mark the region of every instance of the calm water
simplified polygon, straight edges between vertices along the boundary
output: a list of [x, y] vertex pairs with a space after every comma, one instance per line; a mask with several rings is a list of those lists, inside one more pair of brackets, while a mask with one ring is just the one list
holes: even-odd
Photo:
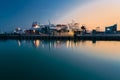
[[0, 80], [120, 80], [120, 41], [97, 41], [96, 43], [91, 41], [54, 41], [34, 40], [30, 40], [24, 41], [26, 40], [21, 41], [17, 40], [7, 40], [5, 41], [0, 41]]

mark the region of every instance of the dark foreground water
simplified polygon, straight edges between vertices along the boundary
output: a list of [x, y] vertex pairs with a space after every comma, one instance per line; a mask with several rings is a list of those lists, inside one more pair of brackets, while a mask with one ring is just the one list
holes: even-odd
[[120, 80], [120, 41], [97, 41], [96, 43], [91, 41], [54, 41], [34, 40], [30, 40], [24, 41], [26, 40], [21, 41], [17, 40], [8, 40], [6, 41], [0, 41], [0, 80]]

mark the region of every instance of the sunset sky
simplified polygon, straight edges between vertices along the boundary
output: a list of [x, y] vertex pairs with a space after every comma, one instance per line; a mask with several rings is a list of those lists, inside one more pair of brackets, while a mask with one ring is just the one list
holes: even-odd
[[48, 20], [52, 20], [50, 21], [54, 24], [61, 23], [71, 23], [72, 20], [81, 24], [82, 25], [86, 25], [88, 29], [90, 29], [98, 27], [98, 26], [101, 27], [101, 30], [104, 30], [104, 27], [107, 26], [117, 23], [119, 27], [120, 21], [120, 4], [119, 6], [120, 0], [0, 0], [0, 11], [1, 9], [0, 16], [0, 23], [1, 21], [0, 27], [0, 31], [9, 29], [10, 30], [14, 29], [16, 27], [28, 28], [31, 27], [31, 23], [34, 21], [37, 21], [41, 23], [42, 24], [48, 24]]

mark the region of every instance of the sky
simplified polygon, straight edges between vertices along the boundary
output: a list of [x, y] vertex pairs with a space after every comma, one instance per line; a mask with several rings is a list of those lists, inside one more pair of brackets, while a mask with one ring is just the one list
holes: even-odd
[[73, 19], [84, 25], [86, 25], [89, 30], [92, 29], [96, 29], [96, 27], [100, 27], [102, 31], [103, 30], [104, 30], [106, 26], [112, 25], [114, 24], [118, 24], [118, 30], [120, 30], [120, 4], [119, 6], [120, 0], [93, 0], [93, 1], [86, 3], [85, 3], [81, 6], [75, 7], [75, 9], [74, 9], [65, 15], [64, 16], [60, 21], [64, 21], [63, 20], [67, 22], [68, 21], [71, 19]]
[[118, 23], [119, 26], [120, 14], [120, 8], [119, 10], [120, 4], [119, 6], [120, 0], [0, 0], [0, 11], [1, 9], [0, 16], [0, 23], [1, 21], [0, 27], [0, 31], [12, 30], [17, 27], [26, 28], [30, 28], [32, 23], [32, 22], [36, 21], [40, 23], [41, 24], [48, 24], [48, 20], [50, 20], [52, 24], [66, 23], [64, 24], [71, 23], [73, 19], [74, 21], [79, 23], [82, 25], [86, 25], [88, 29], [96, 28], [96, 27], [100, 26], [102, 30], [106, 26], [108, 26], [117, 23]]

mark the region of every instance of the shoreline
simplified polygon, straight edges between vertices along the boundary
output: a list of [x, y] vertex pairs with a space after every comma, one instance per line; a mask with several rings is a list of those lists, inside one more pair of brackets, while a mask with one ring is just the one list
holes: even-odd
[[74, 40], [74, 36], [57, 36], [59, 35], [55, 36], [56, 35], [53, 36], [49, 35], [51, 36], [43, 35], [13, 35], [7, 34], [3, 34], [1, 35], [0, 33], [0, 39], [48, 39], [49, 40], [50, 39], [55, 40], [53, 39], [57, 40], [55, 39], [62, 40]]
[[116, 34], [102, 35], [81, 35], [71, 36], [67, 35], [69, 36], [66, 36], [62, 35], [64, 36], [60, 35], [61, 36], [56, 35], [52, 36], [51, 34], [51, 36], [43, 35], [45, 36], [41, 35], [15, 35], [11, 34], [13, 35], [9, 34], [0, 34], [0, 40], [9, 39], [20, 39], [20, 40], [24, 39], [22, 40], [26, 39], [31, 40], [35, 39], [50, 40], [99, 40], [110, 41], [114, 40], [112, 41], [120, 41], [120, 34]]

